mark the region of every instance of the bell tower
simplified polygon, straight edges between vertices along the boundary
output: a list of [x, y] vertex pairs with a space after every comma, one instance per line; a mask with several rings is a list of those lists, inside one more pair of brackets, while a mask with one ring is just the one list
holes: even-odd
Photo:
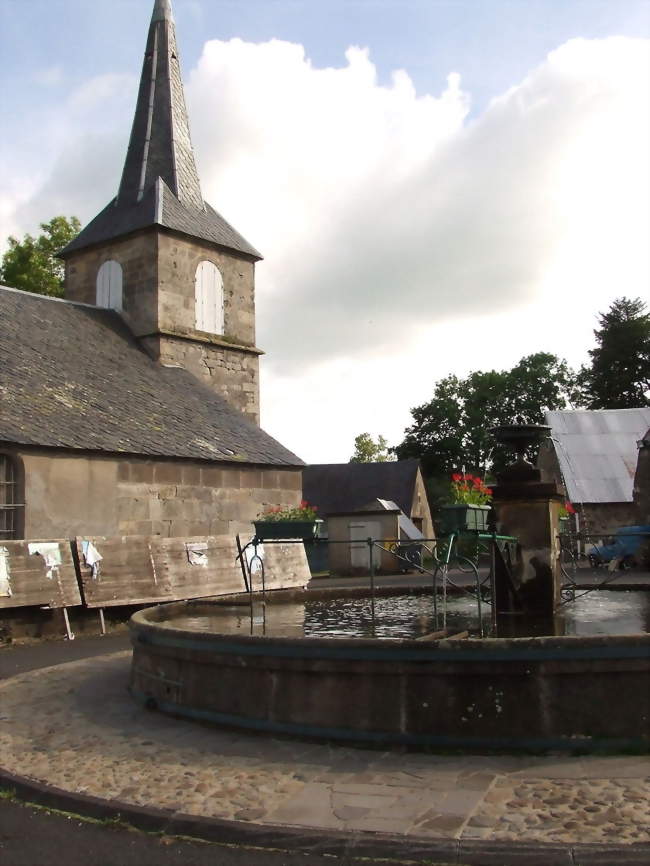
[[261, 255], [203, 199], [191, 141], [170, 0], [155, 0], [148, 36], [131, 135], [117, 195], [60, 253], [65, 262], [65, 298], [118, 310], [143, 347], [160, 364], [183, 366], [253, 420], [259, 424], [259, 350], [255, 345], [254, 267]]

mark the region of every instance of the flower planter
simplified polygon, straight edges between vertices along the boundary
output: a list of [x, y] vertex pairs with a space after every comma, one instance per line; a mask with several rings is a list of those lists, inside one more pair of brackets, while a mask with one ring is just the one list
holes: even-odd
[[261, 540], [272, 539], [301, 539], [306, 540], [314, 537], [317, 525], [316, 521], [276, 520], [278, 521], [254, 521], [256, 537]]
[[487, 505], [457, 504], [452, 505], [444, 505], [441, 509], [441, 518], [443, 529], [447, 533], [463, 531], [487, 531], [488, 527], [488, 516], [491, 510], [491, 506]]

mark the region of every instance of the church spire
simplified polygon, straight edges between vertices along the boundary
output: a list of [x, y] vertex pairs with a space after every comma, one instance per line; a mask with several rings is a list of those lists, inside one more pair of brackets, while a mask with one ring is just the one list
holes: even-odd
[[175, 27], [170, 0], [155, 0], [148, 36], [136, 108], [129, 145], [117, 199], [117, 205], [137, 204], [156, 183], [159, 176], [182, 204], [205, 211], [191, 142], [176, 42]]

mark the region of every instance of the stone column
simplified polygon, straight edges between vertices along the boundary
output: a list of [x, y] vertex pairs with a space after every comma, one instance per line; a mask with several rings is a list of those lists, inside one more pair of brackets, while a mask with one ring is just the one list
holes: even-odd
[[495, 511], [497, 531], [501, 534], [512, 535], [518, 539], [518, 556], [513, 568], [513, 581], [524, 612], [536, 616], [551, 616], [561, 600], [560, 550], [558, 537], [560, 509], [564, 501], [564, 494], [555, 483], [542, 483], [540, 470], [515, 464], [497, 478], [492, 503]]

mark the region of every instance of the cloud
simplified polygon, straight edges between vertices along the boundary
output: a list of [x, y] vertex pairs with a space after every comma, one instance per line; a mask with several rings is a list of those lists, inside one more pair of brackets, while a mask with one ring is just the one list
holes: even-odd
[[[340, 68], [315, 68], [302, 46], [276, 40], [254, 45], [238, 39], [206, 42], [197, 66], [185, 75], [191, 123], [205, 197], [265, 255], [257, 280], [258, 344], [269, 353], [264, 360], [263, 418], [269, 431], [310, 460], [347, 459], [355, 435], [365, 429], [397, 439], [408, 422], [408, 408], [429, 398], [435, 380], [451, 371], [513, 364], [522, 354], [544, 348], [580, 361], [590, 343], [594, 314], [622, 294], [644, 296], [648, 282], [649, 187], [648, 174], [648, 40], [617, 38], [568, 41], [470, 121], [470, 98], [453, 72], [441, 94], [417, 94], [407, 72], [396, 71], [389, 85], [380, 85], [368, 49], [350, 47]], [[89, 220], [116, 191], [135, 99], [135, 82], [93, 79], [70, 97], [54, 123], [52, 162], [39, 185], [13, 215], [14, 222], [45, 219], [55, 212], [74, 212]], [[314, 418], [326, 423], [326, 433], [314, 432]]]
[[444, 93], [418, 96], [406, 72], [396, 72], [389, 87], [380, 86], [367, 50], [350, 48], [340, 69], [314, 69], [301, 46], [275, 41], [255, 46], [238, 40], [207, 43], [187, 88], [205, 195], [268, 256], [259, 270], [260, 335], [272, 368], [285, 374], [297, 363], [303, 367], [345, 355], [375, 355], [411, 333], [460, 316], [519, 308], [540, 298], [543, 293], [562, 294], [567, 275], [581, 269], [597, 282], [624, 263], [639, 291], [639, 236], [647, 221], [647, 41], [621, 38], [598, 41], [572, 40], [550, 54], [526, 79], [495, 100], [475, 122], [466, 123], [469, 101], [456, 74], [450, 76]]

